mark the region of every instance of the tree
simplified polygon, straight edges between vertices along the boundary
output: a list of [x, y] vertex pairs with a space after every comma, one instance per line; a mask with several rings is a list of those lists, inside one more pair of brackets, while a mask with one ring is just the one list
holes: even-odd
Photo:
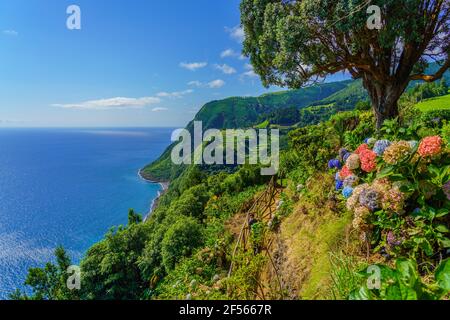
[[128, 225], [137, 224], [141, 223], [143, 220], [142, 216], [141, 215], [136, 213], [133, 209], [129, 209], [128, 216]]
[[[379, 129], [385, 119], [396, 117], [398, 113], [398, 101], [411, 80], [435, 81], [441, 78], [450, 65], [449, 53], [450, 49], [449, 19], [450, 13], [450, 0], [444, 0], [318, 0], [241, 0], [241, 21], [245, 34], [243, 53], [250, 57], [255, 72], [260, 75], [264, 85], [277, 85], [298, 88], [318, 81], [327, 75], [347, 70], [355, 79], [361, 78], [370, 98]], [[380, 29], [369, 30], [367, 22], [374, 16], [367, 13], [370, 5], [376, 5], [380, 10]], [[438, 61], [439, 67], [433, 74], [426, 74], [427, 66], [430, 61]]]
[[32, 291], [32, 295], [30, 296], [17, 290], [9, 296], [13, 300], [78, 300], [79, 298], [78, 292], [69, 290], [67, 286], [68, 273], [68, 269], [71, 264], [70, 258], [63, 247], [57, 247], [55, 250], [56, 265], [52, 263], [48, 263], [42, 268], [30, 268], [26, 280], [24, 284], [30, 287]]
[[141, 223], [133, 223], [126, 227], [121, 226], [117, 228], [111, 229], [104, 239], [90, 248], [81, 263], [82, 276], [81, 283], [82, 294], [84, 299], [107, 300], [133, 300], [140, 299], [147, 286], [147, 284], [142, 277], [137, 262], [144, 249], [146, 243], [150, 236], [150, 228], [147, 224]]
[[193, 218], [183, 217], [174, 224], [166, 233], [162, 242], [162, 253], [163, 263], [167, 272], [173, 270], [177, 262], [179, 262], [184, 257], [190, 256], [196, 248], [200, 246], [202, 242], [202, 229], [200, 224]]

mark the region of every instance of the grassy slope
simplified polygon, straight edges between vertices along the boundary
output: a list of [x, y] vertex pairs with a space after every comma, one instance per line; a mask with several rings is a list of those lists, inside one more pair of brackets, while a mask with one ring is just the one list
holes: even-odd
[[423, 112], [427, 112], [435, 110], [450, 110], [450, 95], [445, 95], [447, 96], [443, 96], [424, 100], [417, 105], [418, 109], [422, 111]]

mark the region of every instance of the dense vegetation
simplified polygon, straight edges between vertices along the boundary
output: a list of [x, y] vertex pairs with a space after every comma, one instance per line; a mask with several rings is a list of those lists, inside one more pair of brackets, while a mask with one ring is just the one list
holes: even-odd
[[[366, 0], [326, 0], [287, 1], [283, 0], [241, 0], [241, 20], [245, 34], [244, 51], [264, 84], [303, 89], [272, 93], [257, 97], [234, 97], [206, 104], [186, 128], [192, 133], [194, 121], [202, 121], [203, 129], [252, 128], [280, 128], [282, 133], [280, 171], [276, 178], [261, 176], [259, 166], [212, 167], [191, 165], [175, 166], [170, 159], [172, 144], [159, 159], [142, 170], [142, 176], [155, 181], [170, 180], [170, 188], [160, 199], [157, 208], [145, 222], [134, 210], [129, 212], [128, 225], [111, 229], [103, 240], [90, 248], [81, 262], [81, 291], [67, 290], [67, 268], [71, 263], [63, 248], [56, 249], [56, 262], [30, 270], [26, 283], [32, 291], [30, 295], [17, 291], [10, 296], [15, 299], [362, 299], [448, 299], [450, 291], [450, 140], [449, 80], [450, 1], [398, 0], [375, 0], [381, 15], [376, 28], [367, 28]], [[349, 72], [354, 80], [317, 84], [322, 78], [341, 71]], [[248, 210], [261, 203], [270, 216], [248, 214]], [[270, 189], [270, 201], [265, 198]]]
[[[241, 214], [266, 187], [269, 178], [261, 176], [258, 166], [243, 165], [232, 172], [210, 171], [198, 166], [179, 167], [177, 176], [146, 223], [135, 212], [129, 211], [129, 225], [113, 228], [102, 241], [91, 247], [81, 262], [82, 276], [80, 292], [66, 290], [67, 275], [65, 271], [70, 262], [63, 249], [58, 248], [56, 264], [30, 270], [26, 284], [32, 288], [32, 295], [16, 292], [11, 297], [17, 299], [249, 299], [253, 298], [368, 299], [438, 299], [446, 296], [449, 290], [448, 276], [450, 265], [448, 261], [450, 193], [448, 182], [450, 178], [449, 148], [450, 132], [450, 114], [448, 110], [419, 111], [416, 104], [427, 90], [427, 86], [413, 87], [401, 100], [400, 117], [385, 123], [380, 132], [375, 131], [375, 118], [363, 100], [355, 110], [340, 112], [315, 124], [304, 126], [297, 123], [289, 127], [288, 145], [282, 153], [279, 183], [283, 188], [275, 216], [269, 221], [260, 221], [253, 226], [251, 240], [254, 251], [239, 250], [233, 255], [239, 230], [246, 217]], [[418, 141], [404, 158], [379, 158], [370, 173], [355, 167], [352, 172], [361, 184], [372, 186], [381, 178], [392, 189], [395, 182], [401, 182], [398, 191], [403, 193], [397, 209], [381, 207], [365, 213], [363, 225], [354, 221], [359, 217], [348, 203], [350, 189], [335, 188], [335, 174], [345, 161], [339, 157], [340, 148], [357, 152], [365, 139], [369, 150], [375, 140], [388, 140], [396, 145], [403, 141]], [[366, 267], [378, 264], [382, 271], [382, 289], [373, 291], [368, 289]], [[439, 145], [428, 158], [406, 165], [421, 149], [419, 144], [427, 143], [429, 137], [439, 137]], [[275, 264], [285, 285], [281, 288], [276, 285], [279, 280], [269, 268], [271, 264], [261, 245], [271, 238], [277, 247], [267, 249], [276, 259]], [[232, 275], [227, 275], [232, 262], [234, 266]], [[348, 184], [356, 194], [358, 186]], [[443, 90], [430, 90], [440, 95]], [[336, 159], [332, 164], [328, 169], [330, 159]], [[421, 168], [419, 172], [413, 171], [416, 166]], [[360, 237], [361, 230], [365, 231], [364, 237]], [[278, 115], [271, 112], [268, 117]]]

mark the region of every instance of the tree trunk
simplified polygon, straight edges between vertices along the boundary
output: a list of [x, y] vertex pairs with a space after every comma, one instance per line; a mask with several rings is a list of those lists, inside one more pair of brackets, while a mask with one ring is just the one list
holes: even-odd
[[372, 106], [375, 114], [376, 122], [376, 127], [378, 131], [382, 126], [385, 120], [392, 119], [398, 117], [399, 113], [397, 99], [395, 102], [387, 100], [383, 100], [383, 97], [378, 97], [375, 103], [373, 99], [371, 99], [372, 101]]
[[381, 128], [385, 120], [392, 119], [399, 116], [398, 101], [406, 88], [409, 81], [405, 81], [402, 83], [381, 83], [368, 78], [364, 78], [363, 83], [364, 87], [367, 89], [375, 116], [376, 120], [376, 127], [378, 131]]

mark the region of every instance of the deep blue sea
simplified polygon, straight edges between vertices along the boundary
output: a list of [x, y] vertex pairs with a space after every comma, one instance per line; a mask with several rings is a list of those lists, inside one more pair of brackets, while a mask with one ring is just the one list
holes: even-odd
[[51, 259], [56, 246], [61, 245], [65, 247], [76, 264], [90, 246], [101, 239], [111, 227], [127, 223], [127, 215], [130, 207], [145, 215], [149, 211], [152, 201], [157, 195], [160, 189], [159, 185], [146, 182], [139, 178], [138, 170], [159, 156], [170, 143], [172, 129], [162, 128], [140, 129], [0, 129], [0, 299], [7, 298], [8, 294], [23, 283], [29, 267], [41, 266]]

